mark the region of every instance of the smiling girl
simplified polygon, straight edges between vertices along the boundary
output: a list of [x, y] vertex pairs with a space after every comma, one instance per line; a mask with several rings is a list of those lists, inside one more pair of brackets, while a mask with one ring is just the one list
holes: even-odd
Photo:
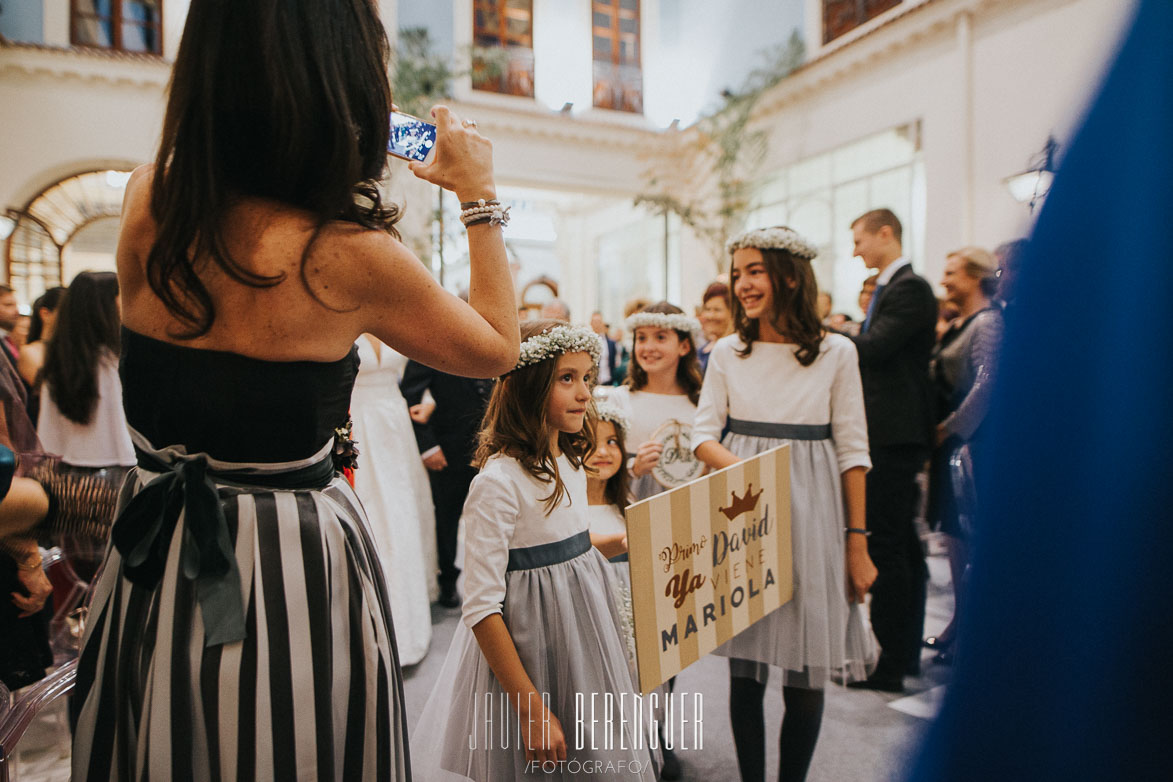
[[697, 360], [696, 345], [701, 330], [699, 322], [668, 302], [658, 302], [632, 315], [625, 322], [625, 327], [632, 336], [632, 359], [625, 384], [611, 392], [608, 398], [621, 409], [631, 424], [627, 440], [637, 448], [629, 469], [633, 478], [632, 499], [638, 501], [656, 495], [665, 489], [652, 474], [664, 451], [663, 439], [652, 439], [665, 423], [677, 421], [690, 432], [702, 382]]
[[539, 763], [543, 779], [569, 779], [569, 769], [599, 764], [641, 771], [631, 778], [653, 780], [649, 753], [638, 723], [608, 722], [578, 748], [571, 734], [577, 694], [587, 699], [634, 692], [609, 566], [592, 544], [588, 530], [586, 461], [594, 447], [594, 422], [590, 419], [591, 387], [601, 352], [598, 337], [591, 331], [548, 320], [523, 323], [521, 355], [515, 369], [498, 380], [486, 411], [477, 458], [481, 470], [471, 486], [462, 519], [466, 530], [464, 613], [442, 670], [413, 736], [413, 771], [420, 780], [472, 779], [487, 782], [520, 780]]
[[823, 686], [831, 676], [864, 679], [871, 652], [859, 607], [877, 572], [867, 554], [864, 512], [864, 478], [870, 465], [863, 398], [856, 351], [849, 338], [824, 333], [816, 313], [815, 248], [791, 228], [777, 227], [750, 231], [729, 242], [735, 333], [718, 341], [712, 352], [691, 440], [699, 458], [716, 470], [784, 444], [790, 444], [794, 598], [716, 650], [731, 658], [731, 718], [742, 780], [764, 780], [765, 748], [763, 700], [770, 664], [781, 668], [785, 711], [780, 740], [780, 779], [804, 780], [819, 734], [823, 709]]

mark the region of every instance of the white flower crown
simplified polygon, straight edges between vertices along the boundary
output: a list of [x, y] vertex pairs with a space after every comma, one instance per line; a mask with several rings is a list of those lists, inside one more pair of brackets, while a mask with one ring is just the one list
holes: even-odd
[[610, 422], [618, 428], [625, 437], [629, 430], [629, 421], [621, 408], [615, 404], [607, 400], [595, 399], [595, 409], [597, 417], [601, 420]]
[[602, 354], [602, 339], [588, 328], [559, 325], [526, 339], [521, 343], [519, 359], [513, 370], [529, 366], [566, 353], [585, 352], [590, 354], [595, 365], [599, 364]]
[[811, 260], [817, 256], [818, 252], [817, 248], [801, 235], [792, 229], [784, 226], [775, 226], [747, 231], [736, 236], [727, 243], [727, 251], [731, 255], [738, 249], [748, 248], [785, 250], [802, 259]]
[[696, 318], [680, 313], [670, 313], [648, 312], [636, 312], [625, 320], [625, 328], [629, 333], [634, 334], [635, 330], [642, 327], [651, 327], [672, 330], [689, 333], [693, 343], [694, 349], [699, 348], [702, 331], [700, 323]]

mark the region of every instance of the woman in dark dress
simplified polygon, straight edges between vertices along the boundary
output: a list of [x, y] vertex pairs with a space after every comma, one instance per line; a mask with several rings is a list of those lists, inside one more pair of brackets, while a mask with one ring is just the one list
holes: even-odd
[[[519, 344], [512, 285], [498, 219], [468, 227], [472, 295], [468, 304], [443, 291], [395, 235], [396, 208], [383, 205], [374, 183], [385, 171], [391, 105], [386, 34], [371, 0], [192, 0], [174, 68], [160, 149], [154, 166], [137, 169], [127, 185], [117, 257], [123, 312], [121, 379], [138, 464], [127, 479], [107, 558], [92, 601], [78, 673], [73, 779], [406, 780], [410, 769], [400, 673], [385, 588], [361, 506], [332, 459], [357, 367], [352, 343], [367, 332], [412, 358], [451, 372], [486, 377], [512, 369]], [[438, 130], [433, 162], [411, 165], [416, 176], [456, 192], [460, 201], [495, 200], [490, 143], [444, 107], [432, 111]]]
[[965, 574], [969, 559], [966, 539], [973, 514], [972, 450], [980, 448], [981, 425], [988, 410], [1002, 328], [1001, 310], [990, 302], [997, 285], [995, 258], [982, 248], [968, 247], [948, 255], [942, 283], [946, 293], [946, 302], [956, 307], [959, 314], [944, 332], [934, 351], [931, 366], [938, 402], [938, 422], [930, 478], [930, 519], [945, 533], [955, 597], [954, 618], [940, 635], [926, 639], [925, 646], [936, 651], [934, 661], [942, 663], [951, 663], [958, 619], [964, 599]]

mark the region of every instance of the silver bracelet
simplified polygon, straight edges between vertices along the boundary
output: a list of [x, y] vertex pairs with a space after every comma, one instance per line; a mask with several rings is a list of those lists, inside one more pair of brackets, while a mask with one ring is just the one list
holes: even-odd
[[460, 214], [460, 220], [466, 227], [488, 221], [492, 225], [507, 226], [509, 222], [510, 206], [493, 205], [477, 206], [462, 210]]

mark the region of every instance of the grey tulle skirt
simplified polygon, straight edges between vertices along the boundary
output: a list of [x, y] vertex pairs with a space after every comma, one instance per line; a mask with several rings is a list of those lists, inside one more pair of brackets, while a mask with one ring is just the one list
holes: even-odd
[[[549, 694], [549, 709], [560, 721], [567, 745], [567, 761], [549, 773], [528, 770], [523, 739], [518, 741], [516, 714], [506, 703], [504, 694], [469, 628], [462, 623], [457, 629], [439, 677], [411, 737], [413, 776], [429, 782], [470, 779], [480, 782], [512, 782], [532, 776], [546, 780], [590, 779], [655, 780], [645, 720], [629, 715], [621, 724], [617, 717], [609, 730], [600, 722], [594, 724], [592, 749], [591, 705], [594, 698], [596, 716], [601, 718], [604, 700], [609, 695], [617, 716], [621, 693], [627, 709], [632, 708], [634, 688], [619, 613], [613, 597], [616, 587], [610, 565], [593, 547], [573, 559], [543, 567], [507, 572], [503, 618], [525, 669], [539, 692]], [[584, 720], [582, 747], [576, 739], [578, 718]]]
[[845, 513], [839, 467], [832, 440], [786, 440], [728, 433], [722, 444], [738, 457], [750, 457], [787, 443], [791, 446], [791, 508], [794, 598], [718, 648], [715, 653], [733, 658], [732, 673], [764, 680], [768, 664], [782, 668], [784, 686], [823, 688], [828, 679], [842, 682], [866, 678], [869, 667], [875, 666], [876, 646], [861, 605], [848, 603], [845, 579]]

